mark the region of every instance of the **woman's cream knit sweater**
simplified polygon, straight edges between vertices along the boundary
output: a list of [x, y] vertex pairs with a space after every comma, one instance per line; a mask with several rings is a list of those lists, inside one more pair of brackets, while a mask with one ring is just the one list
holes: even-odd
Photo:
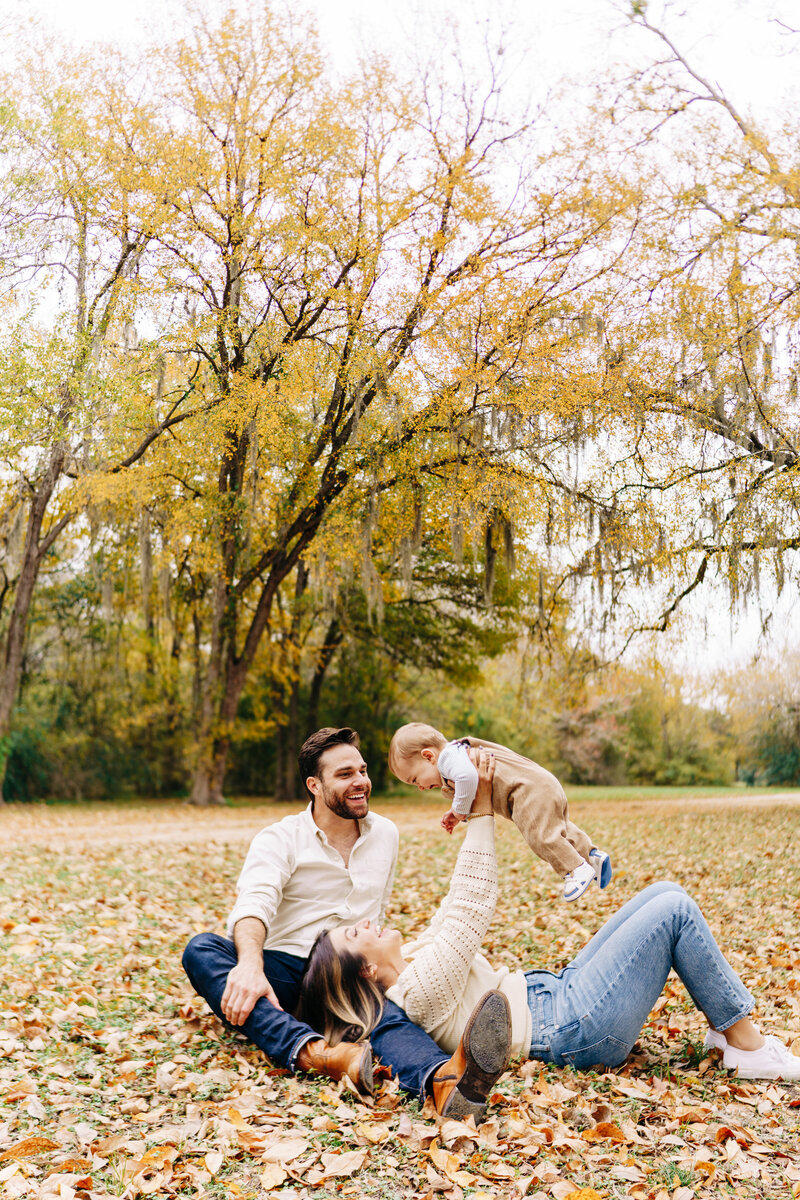
[[401, 953], [410, 961], [386, 996], [404, 1009], [414, 1022], [429, 1033], [446, 1052], [454, 1053], [471, 1012], [486, 990], [499, 989], [507, 996], [512, 1013], [512, 1056], [529, 1054], [531, 1023], [524, 972], [504, 968], [496, 969], [478, 952], [495, 911], [497, 896], [497, 866], [493, 815], [470, 818], [448, 892], [427, 929], [413, 942], [405, 945]]

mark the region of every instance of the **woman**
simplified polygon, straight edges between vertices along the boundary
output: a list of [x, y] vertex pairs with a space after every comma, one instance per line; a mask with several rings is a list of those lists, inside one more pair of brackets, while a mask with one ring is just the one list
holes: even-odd
[[301, 989], [300, 1016], [332, 1042], [366, 1039], [379, 1018], [385, 996], [396, 1003], [447, 1052], [454, 1053], [469, 1015], [479, 998], [491, 988], [503, 992], [511, 1008], [511, 1054], [579, 1068], [619, 1066], [628, 1056], [673, 967], [711, 1026], [704, 1045], [724, 1050], [724, 1065], [746, 1078], [800, 1080], [800, 1060], [773, 1036], [764, 1037], [748, 1016], [755, 1001], [721, 953], [697, 905], [678, 884], [663, 882], [644, 889], [610, 918], [575, 959], [558, 973], [539, 970], [524, 972], [492, 967], [479, 951], [497, 901], [497, 867], [491, 799], [491, 756], [481, 752], [481, 782], [448, 893], [427, 929], [413, 943], [403, 946], [399, 930], [375, 927], [369, 920], [321, 934], [312, 949]]

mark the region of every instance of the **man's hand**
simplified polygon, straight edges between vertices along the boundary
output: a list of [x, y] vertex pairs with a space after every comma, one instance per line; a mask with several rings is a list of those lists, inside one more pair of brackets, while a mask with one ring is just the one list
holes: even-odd
[[229, 973], [225, 990], [221, 1002], [222, 1011], [227, 1020], [234, 1026], [242, 1025], [250, 1014], [259, 998], [264, 997], [278, 1009], [282, 1007], [260, 964], [241, 960]]
[[276, 995], [263, 970], [263, 946], [268, 932], [262, 922], [254, 917], [244, 917], [236, 923], [233, 934], [238, 960], [237, 965], [230, 971], [221, 1001], [222, 1013], [232, 1025], [242, 1025], [248, 1017], [259, 998], [264, 997], [278, 1009], [282, 1009]]
[[450, 810], [442, 817], [441, 822], [442, 827], [450, 834], [452, 834], [453, 830], [458, 823], [464, 820], [464, 817]]

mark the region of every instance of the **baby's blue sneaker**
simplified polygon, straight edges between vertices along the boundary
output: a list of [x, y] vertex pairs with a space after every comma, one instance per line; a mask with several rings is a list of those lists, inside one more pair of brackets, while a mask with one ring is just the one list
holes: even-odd
[[605, 888], [611, 880], [613, 872], [610, 858], [608, 854], [594, 847], [589, 851], [589, 858], [594, 870], [595, 878], [601, 889]]

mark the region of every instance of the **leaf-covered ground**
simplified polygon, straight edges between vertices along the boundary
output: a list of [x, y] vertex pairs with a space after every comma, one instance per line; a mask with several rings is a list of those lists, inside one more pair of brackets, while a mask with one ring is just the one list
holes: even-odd
[[[2, 835], [0, 1027], [0, 1194], [78, 1200], [91, 1196], [292, 1197], [551, 1197], [630, 1197], [660, 1200], [735, 1195], [753, 1199], [800, 1195], [800, 1086], [732, 1080], [701, 1048], [704, 1024], [677, 980], [671, 980], [625, 1068], [602, 1074], [550, 1069], [534, 1062], [512, 1064], [493, 1097], [490, 1119], [477, 1130], [468, 1124], [441, 1121], [405, 1101], [389, 1080], [367, 1104], [344, 1085], [283, 1074], [210, 1015], [182, 976], [179, 953], [192, 932], [223, 925], [247, 842], [260, 827], [287, 811], [263, 804], [200, 813], [177, 804], [0, 809]], [[489, 957], [513, 966], [562, 966], [616, 907], [653, 879], [674, 878], [696, 896], [735, 967], [758, 998], [758, 1017], [800, 1051], [800, 794], [759, 798], [601, 801], [573, 804], [573, 814], [614, 857], [613, 886], [566, 906], [550, 870], [531, 856], [512, 826], [498, 822], [502, 893], [488, 943]], [[395, 802], [385, 808], [401, 829], [401, 863], [394, 892], [393, 919], [407, 934], [423, 925], [446, 886], [460, 834], [449, 839], [437, 829], [439, 804]]]

